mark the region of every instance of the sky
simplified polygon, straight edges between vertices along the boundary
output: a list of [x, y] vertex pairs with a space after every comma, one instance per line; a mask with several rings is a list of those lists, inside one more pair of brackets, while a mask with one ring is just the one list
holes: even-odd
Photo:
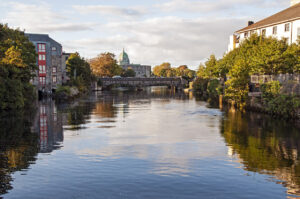
[[226, 52], [229, 41], [229, 37], [233, 32], [246, 26], [249, 20], [256, 21], [260, 20], [286, 8], [290, 6], [290, 0], [125, 0], [27, 0], [0, 0], [0, 23], [8, 24], [11, 28], [19, 28], [28, 33], [41, 33], [46, 34], [63, 45], [64, 52], [78, 52], [84, 57], [88, 59], [92, 58], [103, 52], [113, 52], [117, 59], [123, 48], [128, 53], [131, 63], [151, 65], [153, 67], [164, 62], [170, 62], [172, 66], [187, 65], [194, 70], [212, 54], [221, 57]]

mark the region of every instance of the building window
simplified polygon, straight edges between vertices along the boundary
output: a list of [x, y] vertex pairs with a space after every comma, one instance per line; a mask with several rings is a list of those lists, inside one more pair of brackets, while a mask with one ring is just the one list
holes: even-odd
[[42, 74], [46, 74], [46, 66], [44, 65], [39, 65], [39, 73]]
[[38, 44], [38, 52], [46, 52], [46, 45], [44, 44]]
[[46, 77], [39, 77], [39, 81], [40, 85], [45, 85], [46, 83]]
[[55, 65], [52, 69], [52, 72], [55, 73], [56, 73], [56, 70], [57, 72]]
[[297, 32], [297, 36], [300, 37], [300, 28], [298, 28]]
[[273, 29], [273, 35], [276, 35], [277, 33], [277, 26], [274, 26]]
[[52, 47], [52, 51], [56, 51], [56, 47]]
[[248, 32], [245, 32], [244, 35], [245, 38], [249, 37], [248, 36]]
[[39, 58], [40, 61], [45, 61], [46, 60], [46, 56], [45, 55], [41, 55], [40, 53]]
[[289, 32], [290, 30], [290, 24], [288, 23], [286, 24], [285, 25], [285, 32]]
[[262, 36], [266, 36], [266, 29], [262, 29], [262, 33], [261, 31]]
[[52, 77], [52, 82], [55, 83], [57, 82], [57, 77], [55, 76]]

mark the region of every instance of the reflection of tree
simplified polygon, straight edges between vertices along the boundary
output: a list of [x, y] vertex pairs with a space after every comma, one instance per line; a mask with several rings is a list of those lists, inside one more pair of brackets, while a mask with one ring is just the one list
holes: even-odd
[[97, 102], [96, 107], [94, 110], [95, 115], [97, 115], [101, 117], [108, 118], [112, 118], [116, 117], [116, 109], [113, 105], [112, 103], [98, 103]]
[[227, 117], [222, 122], [222, 133], [231, 150], [231, 153], [237, 154], [238, 157], [245, 166], [246, 170], [250, 171], [270, 174], [275, 176], [280, 180], [285, 181], [284, 185], [288, 187], [288, 193], [300, 195], [300, 167], [298, 163], [299, 159], [298, 155], [300, 148], [299, 129], [281, 121], [279, 122], [265, 116], [262, 118], [257, 114], [242, 114], [238, 112], [233, 113], [229, 111]]
[[64, 111], [67, 116], [67, 124], [70, 125], [73, 130], [79, 129], [81, 124], [85, 124], [86, 122], [90, 117], [90, 115], [94, 107], [95, 106], [93, 102], [81, 102], [78, 104], [73, 105], [75, 106], [68, 106], [68, 109], [66, 110], [62, 109], [59, 111]]
[[35, 157], [38, 152], [38, 135], [31, 132], [31, 125], [32, 117], [31, 112], [26, 112], [26, 115], [22, 113], [9, 113], [9, 115], [2, 113], [0, 115], [0, 194], [4, 194], [10, 189], [12, 189], [10, 183], [12, 180], [10, 174], [15, 171], [28, 168], [31, 163], [35, 161]]

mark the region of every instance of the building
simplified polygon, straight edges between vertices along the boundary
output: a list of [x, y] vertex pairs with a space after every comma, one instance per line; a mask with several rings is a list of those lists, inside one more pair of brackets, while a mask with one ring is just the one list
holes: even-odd
[[71, 54], [72, 53], [67, 53], [63, 52], [62, 55], [61, 63], [62, 69], [62, 83], [67, 83], [65, 82], [69, 81], [69, 77], [67, 76], [67, 72], [66, 67], [67, 69], [66, 63], [69, 58]]
[[37, 87], [39, 91], [44, 92], [50, 93], [55, 90], [56, 90], [57, 86], [62, 84], [64, 76], [65, 71], [62, 67], [62, 45], [57, 42], [51, 38], [46, 34], [25, 34], [34, 45], [35, 45], [38, 56], [37, 61], [38, 70], [36, 72], [36, 77], [32, 81], [33, 85]]
[[259, 35], [263, 35], [267, 37], [271, 36], [276, 38], [281, 39], [285, 38], [289, 44], [296, 42], [300, 34], [300, 0], [291, 0], [291, 6], [288, 8], [280, 12], [255, 23], [251, 21], [248, 22], [248, 26], [237, 31], [230, 37], [230, 43], [228, 47], [228, 52], [238, 47], [241, 42], [246, 39], [251, 35], [255, 33]]
[[136, 74], [136, 77], [150, 77], [151, 75], [151, 66], [147, 65], [135, 64], [131, 64], [127, 53], [123, 50], [119, 57], [119, 65], [125, 70], [129, 69], [130, 68], [134, 70]]

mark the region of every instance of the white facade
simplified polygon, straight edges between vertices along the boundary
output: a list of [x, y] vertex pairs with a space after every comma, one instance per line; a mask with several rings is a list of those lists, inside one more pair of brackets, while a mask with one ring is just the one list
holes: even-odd
[[[265, 27], [262, 27], [258, 29], [243, 31], [245, 32], [235, 33], [236, 34], [230, 36], [230, 42], [228, 48], [228, 52], [239, 46], [241, 42], [252, 34], [255, 33], [259, 35], [263, 35], [263, 33], [266, 37], [270, 37], [271, 36], [280, 39], [286, 38], [288, 43], [291, 44], [291, 43], [295, 43], [300, 35], [300, 19], [296, 20], [295, 20], [288, 22], [283, 22], [279, 24], [270, 25]], [[290, 28], [286, 29], [286, 26]]]
[[296, 5], [296, 4], [300, 3], [300, 0], [291, 0], [291, 6]]
[[[274, 37], [278, 39], [282, 39], [284, 38], [287, 40], [288, 44], [295, 43], [300, 35], [300, 0], [291, 0], [291, 7], [281, 12], [254, 24], [247, 27], [241, 30], [237, 31], [232, 35], [230, 37], [228, 48], [228, 52], [236, 48], [247, 38], [252, 34], [256, 33], [258, 35], [264, 35], [267, 37]], [[273, 21], [268, 23], [267, 21]]]

